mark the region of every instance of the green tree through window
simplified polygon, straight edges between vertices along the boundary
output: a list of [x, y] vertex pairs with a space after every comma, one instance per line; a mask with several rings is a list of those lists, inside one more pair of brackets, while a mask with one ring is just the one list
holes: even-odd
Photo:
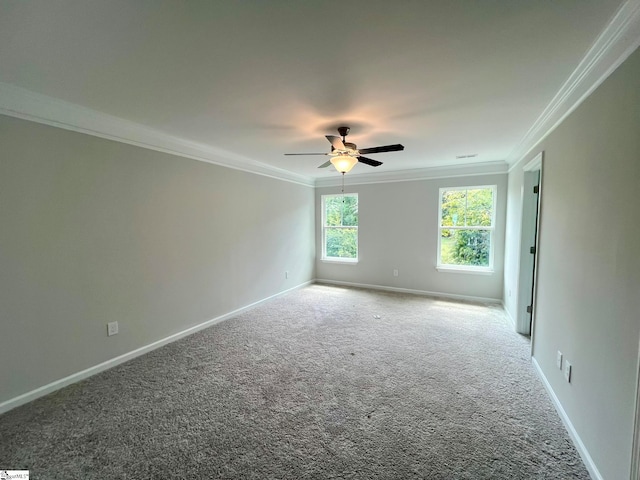
[[444, 265], [478, 267], [490, 268], [492, 266], [491, 247], [494, 225], [495, 201], [495, 185], [485, 187], [471, 187], [440, 189], [440, 213], [438, 265]]
[[323, 219], [323, 258], [330, 259], [358, 260], [358, 198], [357, 194], [346, 194], [344, 195], [326, 195], [322, 197]]

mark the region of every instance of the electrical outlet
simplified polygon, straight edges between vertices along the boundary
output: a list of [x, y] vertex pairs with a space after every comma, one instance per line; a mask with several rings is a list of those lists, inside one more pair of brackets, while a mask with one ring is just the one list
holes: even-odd
[[572, 367], [572, 366], [569, 362], [565, 360], [564, 373], [565, 380], [569, 383], [571, 383]]
[[107, 328], [108, 336], [112, 336], [118, 334], [118, 322], [116, 321], [114, 322], [110, 322], [107, 324]]
[[394, 277], [398, 277], [399, 276], [399, 272], [398, 269], [393, 269], [393, 275]]
[[562, 370], [562, 365], [563, 355], [558, 349], [557, 353], [556, 364], [559, 369]]
[[285, 279], [288, 279], [289, 277], [289, 272], [287, 271], [285, 271]]

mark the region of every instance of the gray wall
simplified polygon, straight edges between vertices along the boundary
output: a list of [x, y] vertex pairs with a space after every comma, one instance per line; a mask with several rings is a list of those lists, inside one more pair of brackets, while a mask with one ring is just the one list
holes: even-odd
[[[321, 195], [341, 192], [339, 187], [316, 188], [316, 201], [318, 258], [316, 265], [317, 279], [362, 284], [481, 298], [501, 299], [503, 288], [503, 264], [507, 174], [498, 174], [438, 179], [345, 186], [345, 193], [359, 193], [359, 261], [357, 265], [349, 265], [324, 262], [320, 259], [321, 231]], [[436, 271], [438, 223], [438, 196], [440, 187], [484, 185], [498, 185], [496, 221], [494, 274], [487, 275], [443, 272]], [[399, 269], [399, 277], [393, 277], [393, 268]]]
[[[534, 357], [603, 478], [610, 479], [629, 478], [631, 457], [640, 332], [640, 222], [638, 191], [640, 180], [640, 49], [621, 66], [541, 144], [522, 163], [527, 161], [540, 151], [544, 151], [541, 218], [537, 285], [536, 322], [534, 328]], [[520, 189], [523, 181], [520, 166], [509, 174], [509, 193], [505, 293], [515, 289], [517, 274], [516, 252], [519, 233]], [[573, 378], [571, 384], [566, 383], [555, 363], [557, 349], [573, 364]], [[515, 302], [505, 295], [505, 305], [515, 319]]]
[[[315, 255], [315, 217], [313, 188], [264, 177], [0, 115], [0, 339], [0, 402], [8, 399], [313, 279]], [[121, 332], [112, 338], [106, 336], [106, 322], [118, 320]]]

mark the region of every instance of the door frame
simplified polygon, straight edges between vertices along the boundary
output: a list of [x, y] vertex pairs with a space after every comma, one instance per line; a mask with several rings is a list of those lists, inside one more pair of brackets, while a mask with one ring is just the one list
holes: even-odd
[[[524, 174], [522, 192], [522, 209], [520, 243], [520, 251], [516, 321], [516, 329], [518, 333], [531, 336], [533, 349], [533, 327], [535, 316], [536, 277], [539, 252], [538, 252], [541, 210], [542, 184], [543, 152], [539, 152], [536, 156], [523, 167]], [[536, 182], [538, 186], [538, 193], [534, 196], [532, 191], [524, 191], [533, 187]], [[532, 257], [530, 250], [532, 236], [536, 252]], [[525, 310], [530, 304], [532, 308], [531, 314]], [[537, 182], [532, 181], [534, 175], [537, 175]]]

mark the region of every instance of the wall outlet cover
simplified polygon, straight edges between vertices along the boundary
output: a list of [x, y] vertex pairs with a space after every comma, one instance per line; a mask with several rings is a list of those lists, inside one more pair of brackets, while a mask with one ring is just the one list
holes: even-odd
[[109, 322], [107, 325], [107, 330], [108, 336], [110, 336], [118, 334], [119, 329], [118, 328], [118, 322], [116, 321], [114, 322]]

